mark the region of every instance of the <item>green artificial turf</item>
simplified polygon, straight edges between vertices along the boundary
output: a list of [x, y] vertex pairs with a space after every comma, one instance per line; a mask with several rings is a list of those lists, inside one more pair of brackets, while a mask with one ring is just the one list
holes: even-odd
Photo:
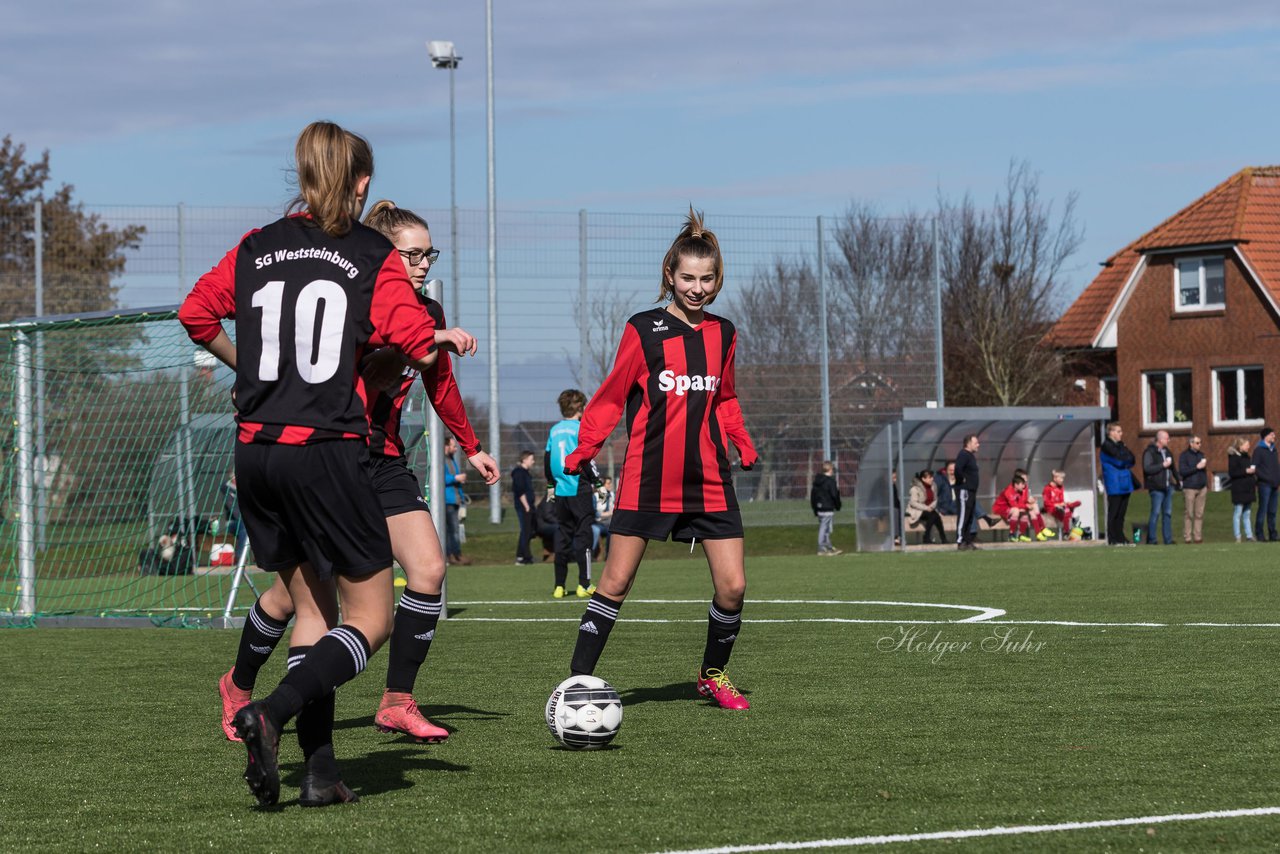
[[[545, 698], [566, 673], [582, 602], [550, 600], [551, 565], [456, 567], [449, 578], [450, 620], [442, 624], [419, 682], [418, 698], [429, 717], [456, 732], [444, 745], [423, 746], [375, 732], [371, 724], [386, 663], [385, 649], [338, 697], [337, 749], [347, 780], [362, 797], [360, 804], [306, 811], [295, 804], [301, 760], [291, 731], [282, 739], [282, 806], [258, 811], [241, 779], [245, 753], [219, 733], [216, 679], [234, 659], [237, 631], [158, 629], [11, 629], [0, 632], [0, 737], [6, 761], [0, 780], [0, 850], [377, 850], [652, 851], [1108, 819], [1280, 805], [1276, 693], [1280, 627], [1186, 626], [1190, 623], [1280, 623], [1276, 600], [1280, 546], [1227, 544], [1128, 549], [1050, 544], [1033, 548], [901, 555], [757, 556], [748, 537], [748, 621], [739, 639], [729, 672], [754, 705], [748, 713], [723, 712], [694, 697], [692, 680], [701, 655], [710, 585], [702, 554], [648, 560], [597, 671], [622, 693], [626, 720], [611, 750], [579, 753], [557, 748], [541, 719]], [[1279, 816], [877, 846], [879, 851], [1217, 851], [1272, 850], [1280, 836]], [[979, 613], [906, 604], [856, 604], [871, 601], [965, 605], [1006, 610], [995, 622], [929, 624]], [[281, 677], [285, 657], [277, 652], [258, 683], [266, 690]], [[1032, 624], [1024, 621], [1164, 624], [1157, 626]]]

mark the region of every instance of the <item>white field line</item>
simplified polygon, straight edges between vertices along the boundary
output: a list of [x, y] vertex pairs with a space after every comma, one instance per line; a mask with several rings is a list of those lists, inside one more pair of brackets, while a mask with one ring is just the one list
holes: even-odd
[[673, 851], [666, 854], [741, 854], [745, 852], [805, 850], [810, 849], [882, 845], [904, 842], [969, 839], [973, 838], [1035, 834], [1080, 830], [1262, 816], [1280, 815], [1280, 807], [1254, 808], [1088, 821], [1069, 822], [1056, 824], [984, 828], [918, 833], [866, 836], [819, 840], [731, 846]]
[[[978, 623], [990, 625], [1086, 627], [1091, 628], [1280, 628], [1280, 622], [1246, 623], [1214, 622], [1190, 622], [1180, 623], [1150, 622], [1046, 620], [1014, 620], [996, 619], [1007, 614], [1003, 609], [982, 606], [873, 600], [830, 600], [765, 599], [761, 600], [746, 600], [746, 604], [871, 605], [965, 610], [980, 612], [963, 619], [945, 620], [863, 618], [744, 618], [743, 623], [764, 624], [820, 623], [885, 625], [952, 625]], [[535, 606], [566, 607], [565, 601], [535, 600], [459, 600], [448, 602], [452, 606]], [[544, 622], [578, 622], [579, 616], [549, 617], [503, 617], [459, 616], [451, 619], [461, 621], [525, 623]], [[629, 614], [624, 618], [627, 623], [677, 624], [706, 622], [704, 618], [635, 618]], [[682, 604], [705, 605], [706, 599], [628, 599], [631, 604]]]
[[[873, 600], [747, 599], [744, 604], [853, 605], [873, 605], [973, 611], [978, 612], [961, 620], [937, 622], [954, 623], [979, 622], [986, 621], [1005, 615], [1006, 611], [997, 608], [941, 603], [932, 603]], [[455, 600], [448, 604], [459, 606], [508, 606], [543, 605], [558, 607], [565, 604], [557, 601], [539, 600]], [[708, 600], [646, 599], [628, 599], [629, 604], [707, 604]], [[810, 621], [828, 621], [824, 620], [805, 620]], [[785, 622], [798, 622], [789, 620]]]

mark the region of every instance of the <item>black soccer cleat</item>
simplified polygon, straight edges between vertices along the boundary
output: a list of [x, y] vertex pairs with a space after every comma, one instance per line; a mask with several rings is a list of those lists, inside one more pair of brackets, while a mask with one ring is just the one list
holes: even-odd
[[359, 797], [340, 780], [331, 782], [318, 779], [316, 775], [309, 772], [303, 778], [299, 800], [300, 805], [304, 807], [319, 807], [337, 804], [350, 803], [355, 803], [359, 801]]
[[233, 720], [234, 729], [246, 746], [248, 757], [248, 762], [244, 775], [245, 780], [260, 806], [275, 805], [279, 797], [278, 745], [279, 734], [266, 712], [266, 704], [259, 701], [249, 704], [237, 712]]

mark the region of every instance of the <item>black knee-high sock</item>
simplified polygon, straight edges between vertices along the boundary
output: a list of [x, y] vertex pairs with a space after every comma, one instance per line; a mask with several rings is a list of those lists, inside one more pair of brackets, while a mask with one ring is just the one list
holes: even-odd
[[281, 639], [288, 625], [288, 620], [281, 622], [268, 615], [262, 608], [259, 600], [253, 606], [245, 622], [240, 638], [236, 661], [232, 673], [232, 681], [238, 687], [244, 690], [253, 690], [259, 670], [266, 662]]
[[701, 675], [705, 677], [707, 670], [712, 669], [723, 670], [729, 659], [736, 639], [741, 627], [741, 608], [731, 611], [720, 606], [713, 600], [709, 609], [707, 638], [702, 665]]
[[[332, 739], [335, 715], [336, 693], [332, 693], [309, 703], [299, 712], [296, 722], [297, 737], [309, 771], [317, 773], [326, 779], [338, 779], [336, 760], [332, 744]], [[289, 648], [288, 667], [290, 671], [301, 663], [312, 648], [308, 646]]]
[[597, 592], [592, 595], [581, 620], [577, 639], [571, 665], [571, 673], [575, 675], [589, 675], [593, 672], [615, 623], [622, 603], [610, 599]]
[[387, 691], [408, 693], [412, 692], [419, 671], [429, 651], [441, 612], [441, 594], [429, 594], [416, 592], [406, 587], [399, 601], [391, 633], [386, 687]]
[[563, 587], [566, 585], [568, 573], [568, 563], [561, 565], [558, 555], [556, 561], [554, 568], [554, 583], [556, 587]]
[[318, 641], [300, 662], [289, 671], [276, 689], [263, 701], [277, 731], [309, 703], [332, 694], [336, 688], [358, 675], [366, 666], [371, 649], [364, 635], [355, 627], [343, 625], [333, 629]]

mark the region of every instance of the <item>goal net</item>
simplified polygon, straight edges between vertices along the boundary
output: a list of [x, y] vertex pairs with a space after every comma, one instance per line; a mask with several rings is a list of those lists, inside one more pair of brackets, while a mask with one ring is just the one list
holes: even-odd
[[[223, 615], [244, 614], [255, 598], [251, 584], [232, 596], [238, 515], [230, 483], [235, 435], [231, 391], [233, 374], [190, 341], [171, 308], [17, 321], [0, 326], [0, 404], [5, 435], [0, 490], [0, 625], [52, 624], [91, 625], [122, 621], [180, 626], [224, 625]], [[410, 406], [404, 427], [412, 467], [422, 475], [427, 467], [420, 406]]]

